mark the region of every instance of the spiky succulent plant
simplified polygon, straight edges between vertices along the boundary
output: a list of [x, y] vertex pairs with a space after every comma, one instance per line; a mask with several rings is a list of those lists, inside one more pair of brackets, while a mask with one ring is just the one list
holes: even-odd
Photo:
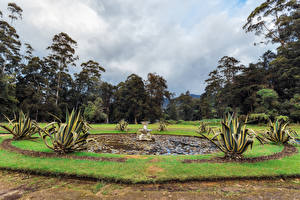
[[6, 130], [11, 134], [13, 135], [13, 139], [16, 140], [28, 139], [32, 137], [34, 134], [38, 133], [37, 123], [33, 120], [31, 120], [29, 116], [23, 113], [23, 111], [21, 111], [18, 113], [19, 114], [14, 116], [14, 119], [10, 120], [9, 118], [5, 116], [8, 122], [8, 125], [0, 125], [0, 127], [1, 127]]
[[80, 112], [73, 110], [70, 114], [67, 110], [66, 115], [66, 123], [57, 122], [53, 122], [49, 124], [44, 128], [39, 128], [41, 136], [45, 143], [47, 147], [58, 153], [63, 154], [82, 150], [86, 148], [87, 140], [89, 133], [88, 131], [90, 127], [88, 123], [84, 120]]
[[[203, 137], [207, 139], [217, 146], [225, 155], [225, 157], [234, 158], [234, 159], [242, 157], [242, 154], [250, 147], [252, 148], [253, 142], [254, 144], [254, 139], [256, 136], [254, 132], [253, 131], [250, 133], [251, 130], [247, 129], [245, 124], [241, 123], [240, 122], [239, 120], [235, 115], [227, 114], [223, 119], [221, 123], [222, 126], [219, 132], [214, 132], [215, 135], [211, 138], [210, 138], [202, 133], [200, 133]], [[257, 138], [261, 141], [262, 142], [261, 138]]]
[[275, 122], [270, 121], [269, 124], [269, 130], [262, 134], [268, 140], [275, 143], [282, 143], [284, 144], [290, 141], [291, 140], [296, 139], [293, 137], [298, 135], [297, 134], [296, 132], [289, 129], [288, 128], [288, 123], [284, 123], [284, 122], [280, 120], [276, 120]]

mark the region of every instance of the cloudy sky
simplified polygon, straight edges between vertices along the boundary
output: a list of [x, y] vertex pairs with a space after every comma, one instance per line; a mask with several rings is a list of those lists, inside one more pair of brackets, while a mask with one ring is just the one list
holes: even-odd
[[15, 2], [24, 9], [23, 20], [14, 24], [23, 40], [31, 44], [39, 56], [47, 55], [46, 47], [50, 45], [53, 35], [61, 32], [65, 32], [78, 42], [77, 53], [80, 57], [82, 62], [92, 59], [103, 65], [107, 71], [103, 75], [103, 79], [113, 84], [123, 81], [132, 73], [138, 74], [145, 79], [147, 74], [155, 72], [165, 78], [168, 82], [169, 90], [178, 94], [189, 89], [191, 93], [200, 94], [204, 91], [205, 83], [209, 73], [217, 66], [217, 62], [222, 56], [226, 55], [235, 57], [244, 63], [255, 62], [264, 51], [272, 46], [256, 46], [252, 44], [260, 39], [252, 34], [246, 34], [241, 28], [250, 12], [262, 2], [262, 0], [14, 0], [0, 0], [0, 10], [4, 11], [8, 2]]

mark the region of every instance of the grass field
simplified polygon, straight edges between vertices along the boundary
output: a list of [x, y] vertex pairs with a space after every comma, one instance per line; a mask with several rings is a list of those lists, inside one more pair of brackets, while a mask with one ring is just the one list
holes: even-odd
[[[134, 183], [163, 181], [176, 180], [197, 180], [214, 178], [243, 177], [256, 176], [254, 177], [289, 175], [300, 175], [300, 153], [295, 155], [278, 160], [273, 160], [254, 163], [198, 163], [188, 164], [180, 162], [184, 159], [206, 159], [215, 156], [221, 156], [221, 153], [209, 155], [177, 156], [133, 156], [109, 154], [100, 154], [84, 152], [78, 152], [73, 154], [80, 156], [111, 157], [125, 157], [129, 159], [124, 163], [108, 162], [101, 162], [86, 160], [80, 160], [60, 158], [38, 158], [26, 156], [0, 149], [0, 168], [5, 168], [23, 170], [36, 171], [42, 173], [60, 174], [62, 173], [108, 180], [120, 181]], [[155, 134], [190, 135], [196, 135], [197, 126], [193, 125], [170, 125], [167, 132], [157, 132], [157, 124], [151, 124], [148, 128], [153, 129]], [[247, 151], [245, 156], [250, 157], [273, 154], [282, 150], [284, 146], [278, 146], [269, 144], [263, 146], [256, 142], [252, 150]], [[37, 139], [36, 141], [14, 141], [12, 144], [17, 147], [24, 149], [45, 152], [51, 152], [46, 148], [41, 140]], [[114, 130], [115, 125], [94, 124], [90, 133], [119, 133]], [[133, 132], [142, 127], [141, 125], [129, 125], [129, 132]], [[249, 126], [249, 128], [259, 131], [263, 131], [266, 127], [262, 126]], [[293, 125], [292, 128], [299, 132], [300, 125]], [[10, 138], [10, 136], [0, 137], [0, 143], [6, 138]]]

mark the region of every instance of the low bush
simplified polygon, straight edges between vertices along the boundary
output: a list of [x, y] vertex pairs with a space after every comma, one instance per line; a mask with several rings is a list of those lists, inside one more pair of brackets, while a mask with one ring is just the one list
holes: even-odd
[[158, 123], [158, 131], [162, 132], [163, 131], [167, 131], [167, 122], [160, 120]]
[[123, 119], [121, 120], [117, 123], [117, 124], [115, 129], [119, 131], [126, 132], [124, 131], [128, 131], [128, 122], [127, 122]]

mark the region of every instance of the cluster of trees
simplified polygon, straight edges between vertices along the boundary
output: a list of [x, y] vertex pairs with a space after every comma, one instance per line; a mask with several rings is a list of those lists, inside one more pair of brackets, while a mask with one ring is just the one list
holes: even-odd
[[[91, 122], [115, 122], [123, 118], [127, 119], [131, 122], [137, 122], [143, 120], [149, 120], [153, 121], [162, 117], [162, 105], [165, 98], [169, 98], [170, 94], [167, 90], [166, 80], [162, 77], [154, 73], [149, 73], [146, 81], [137, 75], [133, 74], [128, 77], [126, 81], [122, 82], [115, 86], [105, 82], [101, 81], [101, 74], [106, 71], [100, 64], [92, 60], [83, 63], [78, 66], [79, 56], [76, 54], [77, 42], [65, 33], [59, 33], [53, 37], [52, 42], [47, 48], [49, 55], [42, 58], [34, 55], [34, 51], [30, 44], [22, 42], [16, 30], [13, 25], [16, 20], [21, 20], [23, 10], [16, 3], [9, 3], [7, 17], [4, 12], [0, 11], [0, 100], [0, 113], [9, 116], [19, 109], [30, 114], [31, 117], [39, 121], [47, 121], [54, 114], [59, 117], [63, 117], [63, 113], [68, 109], [76, 108], [82, 110], [86, 118]], [[71, 74], [69, 71], [70, 66], [82, 68], [79, 73]]]
[[299, 1], [293, 0], [267, 0], [258, 7], [250, 14], [244, 27], [246, 32], [254, 32], [258, 35], [264, 36], [264, 40], [260, 43], [267, 43], [271, 42], [278, 45], [277, 52], [268, 51], [263, 54], [257, 63], [251, 63], [247, 66], [242, 65], [238, 59], [229, 56], [225, 56], [219, 60], [219, 64], [216, 69], [209, 73], [209, 77], [206, 81], [207, 85], [204, 93], [199, 100], [192, 99], [188, 94], [183, 94], [170, 104], [168, 110], [168, 117], [174, 119], [179, 115], [181, 119], [188, 120], [196, 120], [200, 117], [207, 118], [219, 118], [226, 112], [233, 112], [245, 115], [252, 114], [257, 117], [274, 119], [278, 116], [287, 116], [291, 121], [300, 122], [300, 43], [299, 39], [300, 35], [300, 6]]
[[[81, 109], [89, 122], [116, 122], [122, 119], [135, 123], [145, 120], [154, 121], [162, 118], [176, 120], [200, 120], [204, 118], [217, 118], [222, 117], [223, 113], [230, 111], [246, 115], [250, 113], [262, 114], [271, 118], [280, 115], [287, 116], [295, 122], [300, 121], [300, 10], [298, 0], [267, 0], [250, 14], [244, 27], [246, 32], [254, 32], [265, 37], [263, 43], [271, 42], [279, 45], [276, 52], [266, 51], [257, 63], [251, 63], [247, 66], [242, 65], [238, 59], [229, 56], [225, 56], [219, 60], [219, 66], [209, 74], [205, 91], [200, 98], [193, 98], [188, 91], [175, 98], [167, 89], [167, 84], [164, 78], [154, 73], [149, 73], [146, 81], [135, 74], [128, 76], [126, 80], [116, 85], [101, 81], [101, 75], [106, 71], [98, 62], [91, 60], [79, 64], [79, 58], [76, 52], [77, 42], [65, 33], [60, 33], [54, 36], [51, 43], [47, 48], [49, 54], [42, 58], [34, 55], [34, 51], [30, 44], [22, 42], [13, 24], [22, 18], [23, 9], [14, 3], [8, 3], [7, 15], [0, 10], [0, 113], [9, 116], [20, 109], [30, 114], [31, 118], [41, 121], [51, 120], [53, 114], [62, 118], [65, 110], [74, 108]], [[79, 73], [71, 74], [68, 69], [72, 66], [82, 68]], [[167, 98], [169, 103], [165, 105]]]

